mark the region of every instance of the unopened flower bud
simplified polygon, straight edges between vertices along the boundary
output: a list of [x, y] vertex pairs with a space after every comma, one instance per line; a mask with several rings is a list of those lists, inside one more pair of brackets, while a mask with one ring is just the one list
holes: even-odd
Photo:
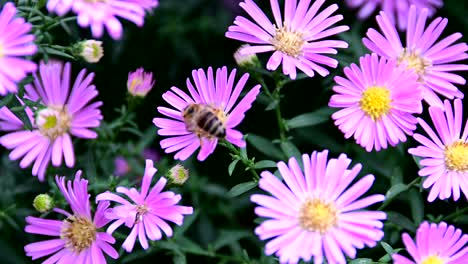
[[54, 207], [54, 201], [52, 197], [51, 197], [47, 194], [40, 194], [36, 196], [33, 201], [33, 206], [38, 212], [42, 213], [46, 212], [50, 210]]
[[189, 171], [181, 165], [177, 164], [177, 165], [171, 168], [168, 173], [167, 177], [168, 177], [170, 182], [176, 185], [182, 185], [186, 182], [189, 177]]
[[79, 57], [83, 58], [86, 62], [91, 63], [96, 63], [100, 61], [104, 54], [104, 51], [102, 45], [102, 41], [92, 40], [86, 40], [84, 41], [78, 42], [75, 48], [75, 52]]
[[127, 88], [129, 93], [134, 96], [145, 97], [149, 91], [153, 88], [154, 83], [155, 83], [153, 79], [153, 74], [149, 72], [144, 72], [144, 68], [139, 68], [134, 72], [130, 72], [128, 76], [127, 84]]
[[251, 46], [248, 44], [243, 44], [234, 54], [234, 58], [236, 62], [239, 66], [244, 68], [253, 67], [259, 67], [260, 63], [256, 54], [242, 54], [241, 51], [246, 48]]

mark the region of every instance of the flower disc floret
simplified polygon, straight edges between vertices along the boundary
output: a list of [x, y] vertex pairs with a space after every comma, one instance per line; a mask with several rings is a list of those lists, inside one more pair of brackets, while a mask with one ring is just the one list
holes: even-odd
[[388, 113], [391, 108], [391, 100], [389, 88], [375, 86], [367, 88], [364, 92], [363, 90], [361, 101], [360, 99], [359, 104], [362, 110], [375, 121], [379, 119], [384, 115], [388, 114]]
[[63, 222], [63, 225], [61, 231], [60, 238], [66, 241], [64, 246], [74, 253], [79, 253], [88, 248], [94, 243], [96, 239], [97, 229], [94, 223], [89, 219], [84, 217], [76, 216], [71, 216]]

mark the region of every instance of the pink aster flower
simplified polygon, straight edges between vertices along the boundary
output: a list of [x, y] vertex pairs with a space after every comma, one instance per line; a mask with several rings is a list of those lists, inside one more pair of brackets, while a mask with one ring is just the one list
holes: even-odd
[[174, 159], [185, 160], [199, 148], [201, 149], [197, 156], [198, 160], [203, 161], [213, 152], [219, 139], [223, 138], [235, 145], [241, 147], [245, 146], [242, 133], [234, 129], [243, 119], [246, 111], [248, 110], [258, 94], [261, 86], [257, 85], [247, 93], [243, 99], [235, 106], [236, 102], [246, 83], [249, 75], [245, 73], [234, 87], [234, 81], [236, 73], [236, 68], [228, 76], [227, 67], [217, 69], [215, 77], [211, 66], [206, 73], [201, 69], [192, 71], [193, 78], [196, 90], [189, 79], [187, 79], [187, 86], [190, 96], [175, 86], [163, 95], [164, 100], [173, 106], [175, 110], [164, 107], [158, 107], [158, 112], [170, 118], [154, 118], [153, 122], [159, 129], [158, 134], [171, 137], [160, 142], [162, 148], [168, 153], [177, 152]]
[[104, 216], [104, 212], [108, 209], [109, 202], [102, 202], [98, 204], [94, 217], [92, 215], [88, 191], [88, 181], [80, 178], [82, 172], [78, 170], [73, 181], [69, 180], [65, 182], [65, 177], [56, 177], [56, 183], [64, 197], [71, 207], [72, 213], [66, 211], [58, 208], [53, 209], [58, 213], [62, 214], [66, 216], [66, 220], [58, 220], [44, 219], [30, 216], [26, 218], [27, 225], [24, 230], [28, 233], [54, 237], [55, 238], [29, 244], [25, 246], [26, 255], [33, 258], [33, 260], [47, 256], [52, 255], [42, 263], [52, 264], [56, 263], [95, 264], [107, 264], [104, 253], [114, 259], [118, 259], [118, 253], [110, 244], [115, 243], [115, 239], [110, 235], [104, 232], [99, 232], [99, 229], [105, 226], [110, 221]]
[[345, 68], [344, 72], [347, 78], [335, 77], [337, 85], [333, 89], [337, 94], [332, 96], [329, 103], [330, 107], [343, 108], [332, 115], [338, 128], [345, 134], [345, 138], [350, 138], [353, 134], [356, 142], [368, 151], [385, 149], [389, 143], [392, 147], [401, 142], [406, 141], [406, 134], [411, 135], [416, 128], [417, 121], [413, 114], [422, 112], [421, 95], [420, 85], [417, 80], [418, 76], [414, 72], [405, 70], [404, 66], [396, 67], [396, 61], [388, 61], [384, 58], [380, 58], [375, 54], [360, 57], [360, 68], [355, 64]]
[[423, 158], [419, 163], [424, 167], [419, 172], [419, 176], [426, 177], [423, 185], [424, 188], [431, 188], [428, 198], [428, 201], [432, 202], [438, 197], [443, 200], [451, 197], [453, 190], [453, 197], [455, 201], [459, 199], [460, 195], [460, 189], [468, 199], [468, 125], [466, 125], [462, 133], [462, 125], [463, 107], [460, 99], [454, 100], [454, 110], [449, 101], [445, 100], [443, 109], [436, 107], [430, 107], [429, 111], [435, 131], [422, 119], [418, 118], [419, 123], [429, 137], [418, 134], [414, 134], [414, 139], [423, 145], [415, 148], [409, 149], [409, 153]]
[[11, 160], [21, 159], [20, 167], [25, 168], [32, 164], [32, 174], [39, 177], [40, 181], [44, 180], [46, 170], [50, 161], [52, 161], [52, 165], [57, 167], [61, 165], [63, 160], [68, 167], [74, 167], [75, 157], [71, 136], [90, 139], [98, 137], [96, 133], [89, 128], [99, 127], [102, 116], [99, 108], [103, 102], [89, 103], [98, 93], [95, 86], [91, 84], [94, 74], [86, 74], [86, 70], [81, 70], [71, 88], [70, 82], [71, 68], [70, 62], [65, 64], [51, 61], [47, 64], [41, 62], [38, 74], [34, 74], [35, 80], [33, 84], [25, 86], [25, 98], [34, 101], [40, 101], [42, 105], [39, 109], [26, 109], [33, 127], [32, 131], [24, 129], [23, 122], [14, 115], [5, 107], [0, 110], [0, 123], [4, 124], [9, 133], [0, 138], [0, 144], [7, 148], [12, 150], [9, 156]]
[[340, 15], [330, 16], [339, 8], [335, 3], [318, 13], [325, 0], [317, 0], [309, 7], [311, 0], [299, 0], [298, 5], [296, 0], [285, 0], [284, 14], [282, 18], [278, 0], [270, 0], [271, 6], [275, 21], [273, 25], [270, 20], [258, 6], [251, 0], [246, 0], [239, 4], [251, 17], [256, 22], [254, 23], [242, 16], [237, 16], [234, 22], [235, 25], [229, 27], [226, 37], [249, 43], [253, 46], [243, 48], [239, 53], [242, 55], [274, 51], [267, 64], [267, 70], [276, 70], [282, 62], [283, 73], [293, 79], [297, 78], [296, 68], [302, 71], [310, 77], [314, 76], [314, 71], [323, 76], [329, 75], [329, 71], [320, 65], [324, 65], [334, 68], [338, 66], [338, 61], [323, 54], [337, 54], [336, 48], [347, 48], [348, 44], [344, 41], [323, 39], [348, 30], [349, 26], [330, 27], [344, 18]]
[[154, 84], [153, 75], [151, 72], [145, 72], [143, 68], [138, 68], [135, 72], [131, 72], [128, 74], [127, 87], [128, 92], [132, 95], [135, 96], [145, 97], [149, 91], [153, 88]]
[[157, 6], [158, 1], [154, 0], [72, 0], [48, 0], [47, 5], [48, 12], [54, 12], [61, 16], [63, 16], [71, 10], [78, 15], [77, 19], [78, 23], [81, 27], [91, 27], [92, 35], [97, 38], [102, 37], [105, 27], [110, 36], [114, 39], [120, 39], [122, 36], [122, 25], [116, 17], [120, 17], [130, 21], [140, 27], [144, 24], [145, 10]]
[[440, 8], [443, 4], [443, 0], [346, 0], [346, 4], [352, 8], [360, 8], [358, 14], [358, 18], [362, 20], [367, 18], [371, 15], [377, 10], [381, 10], [385, 12], [390, 20], [393, 24], [397, 24], [400, 30], [404, 30], [407, 28], [408, 16], [408, 12], [412, 4], [416, 6], [418, 13], [424, 8], [428, 8], [428, 15], [431, 16], [436, 12], [436, 8]]
[[425, 28], [427, 18], [429, 13], [427, 9], [422, 9], [419, 13], [414, 5], [410, 8], [408, 19], [408, 28], [406, 32], [406, 46], [403, 47], [397, 32], [385, 12], [381, 12], [377, 17], [377, 21], [383, 33], [383, 35], [373, 29], [369, 29], [367, 33], [367, 38], [363, 39], [365, 46], [379, 55], [389, 59], [397, 60], [399, 64], [404, 64], [408, 68], [414, 70], [419, 76], [419, 80], [422, 85], [423, 91], [423, 98], [429, 105], [443, 107], [443, 103], [437, 95], [440, 94], [448, 98], [453, 99], [454, 97], [463, 98], [463, 95], [454, 84], [465, 84], [465, 79], [451, 72], [455, 71], [468, 70], [468, 65], [454, 63], [468, 58], [467, 50], [468, 46], [464, 43], [453, 44], [462, 37], [462, 33], [455, 33], [437, 42], [448, 22], [445, 18], [436, 18]]
[[373, 204], [385, 200], [384, 195], [373, 195], [358, 199], [371, 188], [374, 180], [374, 175], [366, 175], [350, 187], [351, 182], [356, 178], [362, 167], [359, 163], [348, 170], [351, 161], [343, 153], [336, 159], [327, 160], [328, 150], [321, 152], [313, 152], [311, 156], [305, 154], [302, 156], [304, 169], [301, 168], [295, 158], [289, 158], [289, 164], [280, 161], [277, 166], [284, 183], [271, 173], [267, 171], [262, 172], [259, 187], [272, 195], [252, 195], [251, 200], [259, 205], [254, 211], [257, 215], [268, 219], [255, 229], [255, 233], [263, 240], [272, 239], [266, 244], [265, 253], [269, 255], [276, 253], [282, 263], [298, 263], [301, 258], [308, 263], [314, 257], [314, 263], [322, 263], [325, 257], [328, 263], [346, 263], [345, 254], [351, 258], [355, 258], [357, 249], [361, 249], [365, 246], [374, 247], [384, 234], [382, 230], [383, 225], [382, 220], [386, 219], [386, 213], [378, 211], [367, 211], [362, 209]]
[[20, 57], [32, 55], [36, 52], [36, 47], [34, 43], [35, 36], [28, 33], [32, 27], [32, 25], [28, 23], [22, 18], [16, 18], [16, 9], [12, 2], [7, 2], [4, 6], [0, 13], [0, 95], [5, 95], [8, 93], [15, 93], [17, 90], [17, 83], [27, 76], [28, 73], [36, 71], [37, 65], [33, 62]]
[[110, 235], [119, 227], [124, 224], [132, 230], [124, 242], [122, 246], [127, 252], [132, 252], [137, 236], [141, 245], [145, 250], [149, 247], [147, 238], [153, 241], [161, 239], [162, 235], [161, 230], [169, 237], [172, 236], [172, 229], [165, 221], [170, 221], [182, 226], [184, 215], [193, 214], [193, 208], [185, 206], [175, 205], [181, 200], [181, 196], [170, 191], [161, 192], [168, 181], [162, 176], [155, 185], [150, 189], [152, 179], [157, 170], [153, 165], [152, 160], [146, 160], [146, 164], [145, 173], [143, 177], [141, 191], [139, 192], [134, 188], [128, 189], [124, 187], [118, 187], [116, 191], [124, 194], [133, 202], [130, 202], [114, 193], [106, 192], [98, 195], [96, 201], [112, 201], [119, 204], [106, 213], [106, 217], [114, 221], [109, 227], [107, 231]]
[[468, 235], [462, 234], [462, 230], [454, 228], [455, 227], [444, 222], [437, 224], [433, 223], [423, 222], [419, 227], [417, 231], [415, 240], [414, 242], [406, 232], [401, 236], [408, 252], [411, 256], [413, 261], [399, 254], [393, 254], [394, 264], [417, 264], [428, 263], [462, 264], [466, 264], [468, 259], [468, 246], [466, 246], [468, 239]]

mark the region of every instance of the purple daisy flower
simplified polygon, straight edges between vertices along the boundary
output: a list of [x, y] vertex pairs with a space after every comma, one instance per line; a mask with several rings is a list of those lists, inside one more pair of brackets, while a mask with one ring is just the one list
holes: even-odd
[[223, 138], [239, 147], [245, 147], [242, 133], [234, 129], [243, 119], [246, 111], [250, 108], [260, 90], [261, 86], [257, 85], [247, 93], [243, 99], [234, 107], [250, 75], [244, 74], [234, 88], [234, 81], [237, 69], [232, 70], [229, 75], [226, 67], [217, 69], [215, 77], [211, 66], [206, 73], [201, 69], [192, 71], [193, 78], [196, 90], [188, 78], [186, 84], [191, 96], [176, 87], [163, 94], [164, 100], [173, 106], [176, 110], [164, 107], [158, 107], [158, 112], [170, 118], [154, 118], [153, 122], [159, 129], [157, 134], [171, 137], [160, 142], [162, 148], [168, 153], [176, 152], [175, 159], [184, 160], [193, 154], [200, 147], [201, 149], [197, 157], [202, 162], [214, 151], [219, 138]]
[[26, 218], [27, 225], [24, 230], [28, 233], [43, 235], [57, 238], [29, 244], [25, 246], [26, 255], [33, 258], [33, 260], [47, 256], [52, 255], [42, 263], [52, 264], [56, 263], [97, 264], [107, 264], [104, 253], [114, 259], [118, 259], [118, 253], [110, 244], [115, 243], [115, 239], [110, 235], [104, 232], [97, 231], [106, 225], [109, 221], [104, 215], [109, 206], [109, 202], [101, 202], [98, 205], [93, 218], [89, 201], [90, 196], [88, 193], [88, 181], [80, 178], [82, 171], [78, 171], [75, 176], [74, 180], [65, 181], [65, 177], [56, 177], [56, 183], [64, 197], [71, 207], [72, 213], [66, 211], [58, 208], [53, 209], [58, 213], [60, 213], [68, 217], [64, 220], [56, 220], [44, 219], [30, 216]]
[[351, 258], [355, 258], [357, 249], [361, 249], [365, 246], [374, 247], [384, 234], [382, 230], [383, 225], [382, 220], [386, 219], [386, 213], [379, 211], [365, 211], [364, 208], [385, 199], [384, 195], [373, 195], [360, 199], [362, 195], [370, 189], [374, 180], [374, 175], [366, 175], [350, 187], [351, 182], [356, 178], [361, 169], [361, 164], [357, 164], [353, 168], [347, 169], [351, 162], [343, 153], [336, 159], [327, 160], [328, 150], [319, 153], [315, 151], [311, 156], [305, 154], [302, 156], [304, 167], [303, 171], [295, 158], [290, 158], [288, 166], [285, 162], [278, 162], [278, 169], [285, 183], [281, 182], [276, 176], [267, 171], [262, 172], [259, 187], [272, 195], [252, 195], [251, 200], [259, 205], [254, 212], [260, 217], [270, 218], [255, 229], [255, 233], [263, 240], [273, 238], [266, 244], [265, 253], [269, 255], [276, 253], [282, 263], [297, 263], [301, 259], [307, 262], [314, 258], [314, 263], [322, 263], [325, 257], [329, 263], [346, 263], [345, 254]]
[[385, 12], [392, 23], [393, 24], [397, 24], [400, 30], [404, 30], [407, 28], [408, 16], [408, 12], [411, 6], [411, 5], [415, 5], [419, 13], [423, 8], [428, 8], [428, 15], [431, 16], [436, 12], [436, 9], [442, 7], [444, 1], [440, 0], [346, 0], [346, 4], [352, 8], [360, 8], [358, 14], [358, 18], [362, 20], [367, 18], [371, 15], [377, 10], [381, 10]]
[[134, 72], [129, 72], [127, 82], [127, 89], [130, 94], [134, 96], [144, 97], [150, 92], [153, 87], [155, 82], [153, 79], [153, 73], [151, 72], [145, 72], [143, 68], [141, 67]]
[[91, 27], [92, 35], [97, 38], [102, 37], [105, 27], [110, 36], [114, 39], [120, 39], [122, 36], [122, 25], [116, 17], [120, 17], [130, 21], [140, 27], [144, 25], [145, 10], [147, 10], [157, 6], [158, 1], [154, 0], [72, 0], [48, 0], [47, 5], [48, 12], [54, 12], [61, 16], [63, 16], [71, 10], [78, 15], [77, 22], [82, 27]]
[[338, 5], [334, 4], [317, 13], [326, 0], [317, 0], [310, 6], [311, 0], [299, 0], [298, 5], [296, 0], [285, 0], [284, 18], [281, 14], [278, 0], [271, 0], [271, 6], [276, 24], [272, 24], [262, 10], [251, 0], [247, 0], [239, 4], [251, 17], [257, 24], [250, 21], [242, 16], [237, 16], [234, 22], [235, 25], [229, 27], [226, 37], [249, 43], [253, 46], [242, 48], [239, 53], [242, 55], [274, 51], [267, 64], [267, 70], [276, 70], [282, 62], [283, 73], [293, 79], [297, 78], [296, 68], [302, 71], [310, 77], [314, 76], [314, 71], [323, 76], [329, 75], [329, 71], [320, 65], [324, 65], [334, 68], [338, 66], [338, 61], [322, 54], [337, 54], [336, 48], [347, 48], [348, 44], [344, 41], [336, 40], [322, 40], [350, 29], [346, 26], [330, 27], [343, 19], [342, 15], [330, 16], [338, 9]]
[[98, 92], [92, 82], [94, 74], [86, 74], [86, 70], [81, 70], [72, 87], [70, 87], [71, 63], [64, 64], [50, 61], [47, 65], [41, 61], [38, 75], [34, 74], [35, 79], [34, 83], [25, 86], [25, 98], [34, 101], [40, 101], [43, 106], [38, 109], [26, 109], [33, 127], [32, 131], [24, 129], [23, 122], [4, 106], [0, 111], [0, 121], [2, 129], [10, 132], [0, 138], [0, 144], [7, 148], [12, 150], [9, 156], [11, 160], [21, 159], [20, 167], [25, 168], [34, 163], [31, 173], [43, 182], [48, 165], [51, 160], [53, 166], [61, 166], [63, 158], [68, 167], [73, 167], [75, 162], [75, 156], [71, 136], [90, 139], [98, 137], [96, 133], [89, 128], [99, 127], [102, 116], [99, 108], [103, 102], [89, 102], [97, 96]]
[[462, 126], [463, 106], [460, 99], [454, 100], [454, 110], [449, 101], [445, 99], [444, 110], [437, 107], [430, 107], [429, 112], [433, 123], [435, 127], [435, 132], [423, 119], [418, 118], [419, 123], [429, 137], [418, 134], [414, 134], [414, 139], [423, 145], [415, 148], [409, 149], [409, 153], [423, 158], [420, 163], [423, 167], [418, 174], [423, 177], [427, 177], [423, 184], [424, 189], [431, 188], [427, 201], [433, 202], [438, 196], [440, 200], [450, 198], [453, 191], [453, 200], [458, 200], [460, 196], [460, 189], [468, 199], [468, 125], [466, 125], [462, 133]]
[[107, 212], [106, 217], [114, 221], [109, 227], [107, 231], [110, 235], [119, 227], [123, 224], [132, 229], [122, 246], [128, 252], [132, 252], [137, 236], [141, 246], [145, 249], [149, 248], [147, 237], [152, 241], [161, 239], [162, 235], [161, 230], [169, 237], [173, 235], [171, 227], [165, 221], [170, 221], [182, 226], [184, 215], [193, 214], [193, 208], [185, 206], [175, 205], [181, 200], [181, 196], [170, 191], [161, 192], [166, 184], [167, 180], [162, 176], [150, 191], [150, 187], [152, 179], [157, 170], [153, 165], [152, 160], [146, 160], [146, 164], [145, 173], [143, 177], [141, 191], [139, 192], [134, 188], [128, 189], [124, 187], [117, 187], [116, 191], [124, 194], [133, 202], [130, 202], [114, 193], [106, 192], [98, 195], [96, 201], [112, 201], [120, 204]]
[[4, 5], [4, 6], [0, 13], [0, 95], [5, 95], [8, 93], [17, 93], [17, 83], [27, 76], [28, 73], [36, 71], [37, 67], [34, 62], [21, 58], [21, 57], [35, 54], [37, 49], [34, 43], [35, 36], [28, 33], [33, 26], [29, 23], [25, 22], [23, 18], [16, 17], [16, 9], [13, 3], [9, 2]]
[[433, 223], [423, 222], [418, 228], [415, 241], [414, 242], [406, 232], [401, 236], [408, 252], [411, 256], [413, 261], [399, 254], [393, 254], [394, 264], [436, 264], [440, 263], [451, 264], [466, 264], [468, 257], [468, 246], [466, 246], [468, 239], [468, 235], [462, 234], [462, 230], [454, 228], [455, 227], [444, 222], [437, 224]]
[[443, 103], [437, 94], [440, 94], [448, 98], [453, 99], [454, 97], [463, 98], [463, 93], [453, 84], [465, 84], [465, 79], [451, 72], [456, 71], [468, 70], [468, 65], [453, 63], [468, 58], [467, 50], [468, 46], [464, 43], [452, 44], [463, 36], [461, 33], [455, 33], [437, 42], [448, 22], [446, 18], [436, 18], [424, 30], [429, 11], [423, 8], [419, 13], [414, 5], [409, 9], [408, 22], [408, 28], [406, 32], [406, 47], [403, 47], [400, 39], [394, 25], [390, 21], [385, 12], [381, 12], [377, 17], [377, 21], [384, 35], [373, 29], [369, 29], [367, 33], [367, 38], [363, 38], [363, 42], [367, 48], [385, 58], [397, 60], [399, 64], [403, 64], [418, 73], [420, 82], [423, 89], [423, 98], [429, 105], [443, 107]]
[[336, 76], [335, 81], [338, 85], [332, 89], [338, 94], [332, 96], [329, 103], [329, 107], [343, 108], [332, 115], [336, 126], [345, 134], [345, 138], [350, 138], [353, 134], [356, 142], [368, 151], [385, 149], [389, 143], [392, 147], [401, 142], [406, 141], [406, 134], [411, 135], [416, 128], [417, 119], [413, 114], [422, 112], [421, 91], [417, 74], [411, 71], [406, 71], [404, 66], [396, 67], [396, 61], [380, 58], [375, 54], [360, 57], [360, 68], [355, 64], [345, 68], [344, 72], [347, 78]]

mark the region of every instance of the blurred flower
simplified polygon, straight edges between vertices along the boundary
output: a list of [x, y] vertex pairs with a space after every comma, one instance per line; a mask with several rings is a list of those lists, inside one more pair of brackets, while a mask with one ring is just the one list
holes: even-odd
[[182, 185], [188, 180], [189, 176], [189, 171], [181, 165], [179, 164], [175, 165], [177, 166], [172, 167], [169, 171], [167, 176], [170, 182], [176, 185]]
[[161, 239], [162, 235], [161, 230], [169, 237], [172, 236], [172, 230], [166, 221], [170, 221], [182, 226], [184, 215], [193, 214], [193, 207], [175, 205], [181, 200], [181, 196], [169, 191], [161, 192], [167, 181], [164, 177], [161, 177], [155, 185], [150, 189], [152, 179], [157, 170], [153, 165], [152, 160], [146, 160], [146, 166], [140, 193], [134, 188], [128, 189], [124, 187], [117, 187], [116, 191], [125, 194], [132, 202], [132, 203], [113, 193], [107, 192], [99, 194], [96, 198], [97, 201], [112, 201], [121, 204], [113, 208], [106, 213], [106, 217], [114, 221], [109, 227], [107, 231], [110, 235], [119, 227], [123, 224], [132, 229], [122, 246], [127, 252], [132, 252], [137, 235], [141, 245], [145, 250], [149, 248], [147, 237], [152, 241]]
[[131, 171], [130, 165], [128, 163], [126, 159], [122, 156], [119, 156], [115, 158], [114, 163], [114, 167], [115, 167], [114, 171], [114, 175], [119, 176], [123, 176], [129, 172]]
[[34, 62], [20, 58], [24, 56], [34, 55], [37, 49], [34, 43], [35, 38], [33, 34], [27, 34], [33, 26], [28, 23], [22, 18], [16, 18], [16, 9], [13, 3], [7, 1], [0, 13], [0, 95], [4, 96], [8, 93], [17, 93], [17, 83], [27, 76], [28, 73], [36, 71], [37, 66]]
[[90, 40], [84, 40], [86, 41], [81, 41], [77, 43], [77, 48], [76, 46], [77, 54], [77, 55], [84, 59], [86, 62], [91, 63], [96, 63], [100, 61], [104, 54], [104, 51], [102, 47], [102, 41]]
[[371, 15], [377, 10], [381, 10], [385, 12], [392, 23], [393, 24], [397, 24], [400, 30], [406, 30], [407, 26], [408, 18], [408, 14], [411, 4], [416, 6], [418, 14], [424, 8], [428, 8], [428, 15], [431, 16], [435, 14], [436, 8], [440, 8], [443, 4], [443, 0], [345, 0], [347, 5], [353, 8], [360, 8], [360, 11], [358, 13], [358, 18], [362, 20], [367, 18]]
[[104, 217], [104, 211], [108, 209], [109, 202], [103, 202], [99, 203], [93, 218], [89, 201], [88, 186], [88, 181], [80, 178], [82, 172], [78, 170], [73, 181], [69, 180], [65, 182], [65, 177], [60, 177], [56, 176], [56, 183], [64, 197], [71, 207], [72, 213], [55, 207], [55, 211], [66, 216], [66, 220], [52, 220], [39, 218], [30, 216], [26, 218], [27, 225], [24, 230], [28, 233], [56, 237], [56, 238], [44, 241], [29, 244], [25, 246], [26, 255], [33, 258], [33, 260], [54, 254], [42, 263], [66, 263], [85, 264], [89, 263], [98, 264], [106, 264], [104, 253], [114, 259], [118, 258], [118, 253], [110, 244], [115, 243], [115, 239], [110, 235], [104, 232], [97, 231], [110, 221]]
[[143, 151], [142, 155], [144, 160], [149, 159], [155, 162], [159, 161], [161, 159], [161, 155], [155, 149], [151, 148], [145, 148]]
[[135, 3], [142, 7], [147, 11], [151, 11], [159, 5], [159, 1], [157, 0], [127, 0], [127, 2], [130, 2]]
[[234, 58], [238, 66], [246, 68], [251, 67], [260, 67], [260, 63], [256, 54], [242, 54], [241, 51], [245, 48], [250, 47], [250, 45], [248, 44], [243, 44], [234, 54]]
[[153, 74], [150, 72], [144, 72], [144, 68], [138, 68], [135, 72], [131, 72], [128, 74], [127, 87], [129, 93], [134, 96], [145, 97], [149, 91], [153, 88], [155, 82], [153, 80]]
[[368, 151], [386, 149], [388, 143], [392, 146], [407, 140], [405, 134], [411, 135], [416, 128], [417, 119], [412, 114], [423, 112], [421, 102], [422, 96], [417, 74], [411, 71], [407, 71], [404, 66], [396, 67], [396, 61], [380, 58], [375, 54], [360, 57], [360, 68], [355, 64], [345, 68], [344, 72], [347, 78], [335, 77], [335, 81], [338, 85], [332, 89], [338, 94], [332, 96], [329, 103], [329, 107], [344, 108], [331, 115], [338, 127], [345, 135], [345, 139], [354, 135], [355, 141]]
[[435, 127], [435, 132], [423, 119], [418, 118], [419, 124], [430, 137], [427, 137], [420, 134], [415, 134], [414, 139], [423, 145], [409, 149], [409, 153], [423, 158], [420, 163], [424, 168], [419, 171], [419, 175], [426, 178], [423, 184], [424, 189], [431, 188], [428, 198], [428, 201], [432, 202], [438, 197], [443, 200], [451, 197], [453, 190], [453, 197], [455, 201], [459, 199], [460, 195], [460, 189], [468, 199], [468, 128], [467, 124], [461, 135], [462, 125], [463, 107], [460, 99], [454, 100], [454, 110], [449, 101], [445, 99], [444, 110], [437, 107], [430, 107], [429, 112], [433, 123]]
[[234, 81], [236, 73], [235, 68], [228, 77], [227, 67], [217, 69], [215, 77], [211, 66], [206, 73], [201, 69], [192, 71], [192, 75], [195, 82], [196, 91], [188, 78], [187, 85], [190, 96], [176, 87], [172, 87], [170, 91], [163, 94], [164, 100], [173, 106], [176, 110], [164, 107], [158, 107], [158, 112], [170, 118], [154, 118], [153, 122], [159, 129], [157, 134], [171, 137], [160, 142], [162, 148], [168, 153], [177, 152], [174, 159], [185, 160], [200, 147], [201, 149], [197, 156], [198, 160], [203, 161], [214, 151], [219, 138], [226, 138], [226, 140], [239, 147], [245, 147], [242, 133], [234, 129], [243, 119], [246, 111], [250, 108], [260, 90], [261, 86], [257, 85], [247, 93], [243, 99], [234, 107], [247, 81], [249, 74], [244, 74], [234, 88]]
[[128, 20], [141, 27], [144, 24], [145, 10], [150, 8], [149, 3], [157, 3], [157, 1], [143, 0], [76, 0], [72, 1], [66, 0], [48, 0], [47, 5], [48, 12], [56, 12], [59, 16], [63, 16], [71, 10], [78, 15], [77, 22], [82, 27], [91, 27], [93, 37], [98, 38], [102, 37], [105, 27], [110, 36], [114, 39], [120, 39], [122, 36], [122, 25], [116, 17], [120, 17]]
[[447, 19], [437, 18], [424, 30], [428, 13], [428, 9], [422, 9], [419, 13], [414, 5], [410, 9], [408, 19], [408, 29], [406, 33], [406, 47], [402, 46], [401, 41], [395, 28], [384, 11], [377, 17], [377, 21], [384, 35], [382, 35], [373, 29], [369, 29], [367, 33], [368, 38], [364, 38], [363, 42], [367, 48], [385, 58], [397, 60], [399, 64], [406, 65], [407, 68], [412, 69], [419, 75], [419, 80], [422, 85], [423, 91], [423, 98], [429, 105], [443, 107], [443, 104], [436, 92], [448, 98], [453, 99], [454, 97], [463, 98], [463, 95], [454, 84], [465, 84], [465, 79], [451, 72], [455, 71], [468, 70], [468, 65], [462, 64], [454, 64], [454, 62], [468, 58], [466, 43], [452, 44], [463, 36], [460, 32], [451, 35], [436, 43], [437, 40], [448, 23]]
[[394, 264], [466, 264], [468, 259], [468, 246], [466, 246], [468, 239], [468, 235], [462, 233], [462, 230], [458, 229], [451, 225], [449, 226], [444, 222], [437, 224], [433, 223], [423, 222], [418, 228], [415, 241], [414, 242], [406, 232], [401, 236], [408, 252], [414, 261], [411, 260], [399, 254], [393, 254], [393, 258]]
[[330, 72], [318, 64], [336, 68], [338, 64], [337, 60], [321, 54], [337, 54], [336, 48], [347, 48], [348, 44], [344, 41], [338, 40], [321, 40], [325, 38], [348, 30], [349, 26], [340, 26], [328, 28], [344, 18], [340, 15], [329, 16], [338, 9], [338, 5], [334, 4], [317, 14], [318, 10], [326, 0], [315, 1], [309, 9], [310, 0], [300, 0], [296, 7], [296, 1], [286, 0], [285, 5], [285, 16], [281, 17], [279, 4], [278, 0], [270, 0], [276, 24], [272, 24], [263, 11], [251, 0], [246, 0], [239, 4], [258, 25], [241, 16], [237, 16], [234, 22], [235, 25], [229, 27], [226, 37], [254, 44], [254, 46], [244, 48], [239, 53], [243, 55], [274, 51], [267, 64], [267, 69], [272, 71], [277, 69], [282, 62], [283, 73], [293, 79], [297, 78], [296, 67], [312, 78], [317, 71], [321, 76], [327, 76]]
[[40, 194], [36, 196], [33, 201], [33, 206], [38, 212], [42, 213], [46, 212], [50, 210], [54, 207], [54, 201], [52, 197], [51, 197], [47, 194]]
[[347, 263], [343, 252], [352, 259], [356, 257], [356, 249], [361, 249], [366, 245], [373, 248], [384, 235], [381, 220], [386, 219], [386, 213], [379, 211], [365, 211], [364, 208], [385, 199], [384, 195], [373, 195], [357, 200], [361, 196], [372, 187], [374, 175], [367, 175], [358, 180], [354, 185], [349, 186], [363, 167], [359, 164], [348, 170], [351, 161], [343, 153], [336, 159], [327, 159], [328, 151], [319, 152], [313, 152], [311, 156], [304, 154], [303, 158], [304, 170], [302, 170], [295, 158], [290, 158], [288, 165], [280, 161], [277, 166], [285, 183], [281, 182], [276, 176], [267, 171], [262, 172], [259, 187], [273, 195], [253, 194], [251, 200], [259, 205], [254, 212], [260, 217], [268, 218], [254, 232], [263, 240], [273, 238], [266, 244], [265, 253], [269, 255], [276, 253], [281, 263], [298, 263], [301, 258], [307, 263], [314, 257], [314, 263], [323, 263], [324, 256], [328, 263]]
[[70, 84], [71, 67], [70, 63], [63, 64], [59, 62], [49, 61], [48, 65], [41, 61], [38, 74], [34, 74], [35, 82], [25, 86], [25, 98], [34, 101], [39, 101], [43, 104], [42, 108], [36, 110], [35, 115], [28, 106], [26, 111], [33, 126], [32, 130], [25, 129], [23, 122], [6, 108], [0, 109], [0, 122], [8, 124], [7, 128], [10, 132], [0, 138], [0, 144], [12, 151], [8, 157], [12, 160], [21, 159], [20, 167], [25, 168], [33, 163], [32, 174], [39, 177], [42, 182], [50, 160], [55, 167], [61, 166], [63, 157], [66, 165], [70, 168], [74, 166], [75, 158], [71, 135], [81, 138], [97, 138], [97, 133], [89, 129], [98, 127], [102, 118], [99, 108], [103, 102], [89, 103], [93, 98], [97, 96], [98, 92], [92, 82], [94, 75], [93, 73], [86, 75], [86, 70], [81, 70], [71, 89]]

